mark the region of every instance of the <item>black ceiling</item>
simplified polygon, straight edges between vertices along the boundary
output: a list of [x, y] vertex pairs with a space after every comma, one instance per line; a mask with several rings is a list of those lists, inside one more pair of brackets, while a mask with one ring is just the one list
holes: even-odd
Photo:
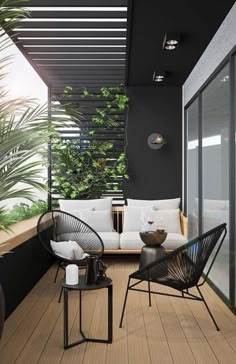
[[[142, 0], [129, 0], [128, 7], [132, 13], [131, 20], [127, 25], [130, 30], [129, 49], [128, 79], [127, 82], [128, 86], [145, 85], [151, 85], [153, 72], [156, 69], [168, 71], [168, 76], [163, 85], [171, 85], [175, 86], [182, 85], [188, 76], [234, 3], [234, 0], [214, 1], [209, 1], [197, 0], [193, 1], [187, 0], [178, 1], [174, 0], [169, 1], [151, 0], [146, 1]], [[181, 32], [181, 44], [176, 50], [172, 51], [162, 50], [162, 45], [165, 32]]]
[[[21, 21], [20, 28], [16, 31], [18, 38], [17, 45], [24, 53], [33, 66], [47, 84], [56, 87], [64, 87], [64, 85], [73, 83], [79, 86], [97, 87], [118, 85], [125, 82], [129, 86], [152, 86], [152, 77], [155, 69], [167, 71], [167, 78], [161, 85], [179, 86], [183, 84], [234, 3], [233, 0], [216, 1], [190, 0], [175, 1], [145, 0], [128, 0], [128, 16], [127, 12], [127, 0], [29, 0], [24, 5], [33, 8], [31, 20]], [[162, 43], [166, 32], [181, 32], [181, 45], [174, 51], [162, 50]], [[111, 21], [97, 21], [98, 18], [109, 18]], [[103, 11], [101, 7], [109, 7], [110, 11]], [[83, 7], [82, 11], [74, 9], [78, 7]], [[96, 7], [99, 9], [91, 12], [92, 8]], [[98, 30], [91, 31], [94, 27]], [[121, 10], [117, 11], [119, 6]]]

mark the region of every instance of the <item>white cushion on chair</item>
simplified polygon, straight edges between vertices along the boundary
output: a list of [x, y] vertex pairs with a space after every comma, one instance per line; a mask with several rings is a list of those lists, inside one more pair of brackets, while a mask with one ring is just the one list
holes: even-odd
[[179, 208], [181, 199], [179, 198], [172, 199], [154, 200], [145, 200], [129, 199], [128, 197], [127, 202], [128, 206], [132, 206], [133, 207], [138, 206], [147, 207], [149, 206], [159, 210], [166, 210], [177, 209]]
[[145, 216], [147, 220], [148, 215], [153, 215], [154, 211], [151, 206], [149, 207], [142, 207], [138, 206], [132, 207], [128, 206], [124, 206], [124, 215], [123, 232], [141, 231], [142, 219]]
[[106, 198], [102, 199], [97, 199], [77, 200], [67, 200], [59, 199], [59, 203], [61, 211], [69, 212], [69, 214], [71, 210], [78, 210], [94, 208], [96, 210], [111, 210], [112, 208], [112, 198]]
[[[131, 232], [138, 231], [149, 230], [148, 221], [149, 218], [154, 222], [153, 227], [155, 229], [161, 225], [168, 232], [173, 233], [177, 233], [181, 234], [180, 217], [180, 209], [168, 210], [159, 210], [155, 211], [150, 207], [145, 207], [135, 206], [137, 207], [124, 206], [124, 217], [123, 232]], [[148, 226], [144, 230], [142, 227], [142, 225]]]
[[153, 222], [154, 220], [153, 228], [154, 230], [158, 228], [158, 225], [162, 225], [166, 232], [171, 233], [176, 233], [181, 234], [180, 216], [180, 212], [179, 208], [174, 210], [162, 210], [154, 211], [153, 216]]
[[85, 222], [90, 226], [97, 232], [97, 231], [104, 232], [112, 232], [113, 230], [113, 223], [112, 214], [110, 210], [98, 211], [89, 211], [81, 210], [79, 216], [80, 219]]
[[[99, 235], [102, 240], [104, 245], [104, 249], [113, 250], [119, 249], [120, 247], [120, 234], [116, 232], [97, 232], [98, 236]], [[82, 247], [86, 247], [88, 238], [88, 234], [83, 232], [79, 233], [75, 233], [71, 232], [71, 233], [64, 234], [60, 237], [63, 239], [71, 238], [72, 239], [77, 239], [79, 243]], [[96, 243], [97, 241], [98, 237], [96, 237]], [[57, 242], [54, 244], [58, 244]], [[86, 250], [85, 248], [83, 249]]]
[[[144, 244], [141, 239], [139, 235], [139, 232], [122, 232], [120, 236], [120, 247], [121, 249], [132, 250], [138, 250], [142, 248]], [[174, 233], [168, 233], [165, 242], [161, 245], [167, 250], [171, 250], [175, 249], [179, 247], [187, 242], [187, 240], [182, 234]]]
[[139, 232], [135, 231], [131, 232], [124, 232], [120, 234], [120, 247], [121, 249], [134, 250], [140, 250], [144, 244], [141, 239], [139, 235]]
[[75, 217], [80, 219], [80, 215], [81, 211], [93, 211], [96, 209], [92, 208], [88, 208], [88, 209], [73, 210], [72, 210], [68, 212], [68, 213], [74, 216], [75, 216]]
[[70, 241], [72, 240], [66, 241], [61, 241], [57, 242], [57, 241], [50, 240], [50, 244], [53, 251], [56, 255], [69, 260], [80, 260], [86, 257], [87, 255], [84, 251], [79, 245], [76, 241]]
[[104, 249], [107, 250], [115, 250], [120, 248], [120, 234], [116, 232], [98, 232], [98, 234], [101, 238], [104, 244]]

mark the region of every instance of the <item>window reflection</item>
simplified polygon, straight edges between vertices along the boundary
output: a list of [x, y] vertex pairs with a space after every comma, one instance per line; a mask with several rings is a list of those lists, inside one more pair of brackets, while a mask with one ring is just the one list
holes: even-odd
[[187, 151], [188, 149], [187, 156], [187, 200], [188, 222], [188, 231], [189, 239], [196, 237], [198, 234], [198, 197], [198, 144], [198, 100], [196, 100], [189, 108], [187, 112]]
[[[204, 232], [224, 222], [229, 223], [229, 125], [230, 121], [229, 76], [229, 66], [227, 65], [206, 88], [202, 94], [202, 130], [203, 134], [202, 145], [202, 173], [203, 179], [202, 183], [203, 197], [203, 230]], [[216, 286], [228, 297], [229, 295], [229, 242], [227, 237], [212, 270], [210, 277]]]

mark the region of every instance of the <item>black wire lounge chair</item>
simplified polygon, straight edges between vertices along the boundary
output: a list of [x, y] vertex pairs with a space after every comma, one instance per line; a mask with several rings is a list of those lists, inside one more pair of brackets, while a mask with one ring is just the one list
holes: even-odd
[[[214, 263], [220, 249], [227, 233], [226, 224], [224, 223], [214, 228], [182, 246], [163, 257], [145, 266], [129, 275], [129, 277], [124, 302], [120, 322], [120, 327], [122, 327], [123, 319], [129, 290], [139, 291], [144, 292], [149, 294], [149, 304], [151, 304], [151, 294], [157, 294], [195, 300], [203, 302], [214, 323], [217, 330], [219, 331], [219, 328], [199, 288], [204, 284]], [[150, 282], [157, 283], [168, 286], [180, 291], [180, 295], [164, 293], [150, 290]], [[137, 285], [144, 281], [148, 282], [148, 290], [137, 288]], [[200, 296], [190, 293], [188, 290], [195, 286]], [[131, 279], [139, 280], [136, 282], [131, 284]], [[210, 256], [211, 258], [207, 267], [206, 266]], [[203, 272], [205, 267], [207, 272]]]
[[[54, 281], [56, 282], [58, 274], [60, 268], [65, 269], [66, 265], [71, 264], [75, 264], [82, 268], [86, 268], [87, 262], [86, 258], [79, 260], [70, 260], [56, 254], [52, 249], [50, 243], [50, 239], [58, 242], [63, 241], [70, 241], [68, 240], [76, 241], [85, 252], [91, 255], [95, 255], [99, 258], [101, 257], [104, 251], [104, 245], [100, 236], [87, 224], [78, 218], [68, 213], [58, 210], [51, 210], [42, 214], [39, 219], [37, 226], [37, 231], [40, 242], [49, 253], [58, 261], [58, 265]], [[59, 301], [60, 303], [61, 295], [60, 293]]]

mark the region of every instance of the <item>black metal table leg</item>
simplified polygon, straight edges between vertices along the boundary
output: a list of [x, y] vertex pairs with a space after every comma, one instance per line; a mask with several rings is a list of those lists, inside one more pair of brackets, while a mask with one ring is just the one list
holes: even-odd
[[148, 281], [148, 286], [149, 300], [149, 306], [151, 306], [151, 294], [150, 281]]
[[65, 287], [64, 289], [64, 348], [65, 350], [68, 346], [68, 291]]
[[80, 303], [79, 308], [79, 331], [82, 337], [83, 338], [75, 342], [69, 344], [68, 320], [68, 292], [72, 289], [68, 288], [65, 288], [65, 285], [63, 290], [64, 292], [64, 349], [67, 349], [80, 344], [87, 341], [88, 342], [106, 343], [111, 344], [113, 339], [113, 289], [112, 284], [108, 284], [106, 287], [108, 290], [108, 338], [106, 339], [89, 338], [84, 335], [82, 328], [82, 311], [83, 307], [82, 300], [82, 290], [78, 289], [79, 291], [79, 299]]
[[86, 340], [86, 338], [82, 330], [82, 292], [80, 289], [79, 293], [80, 299], [79, 317], [79, 329], [80, 333], [84, 340], [85, 342]]
[[108, 288], [108, 343], [112, 343], [113, 337], [113, 289], [112, 285], [109, 285]]
[[120, 322], [119, 327], [120, 328], [122, 327], [123, 319], [126, 306], [126, 305], [128, 294], [130, 282], [130, 277], [129, 277], [126, 290], [125, 297], [122, 310]]

